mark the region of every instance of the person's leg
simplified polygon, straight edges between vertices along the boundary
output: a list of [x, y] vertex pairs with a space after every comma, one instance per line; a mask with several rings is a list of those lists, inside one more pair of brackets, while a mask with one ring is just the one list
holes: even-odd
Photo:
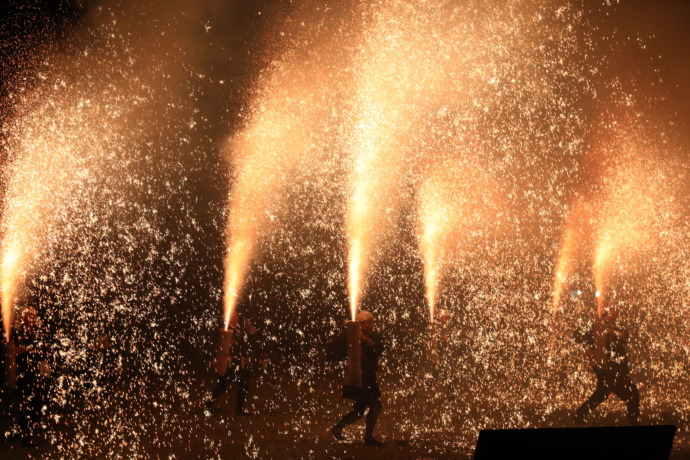
[[597, 381], [597, 385], [595, 390], [592, 394], [578, 409], [575, 416], [575, 422], [580, 423], [584, 422], [589, 414], [599, 405], [605, 401], [606, 401], [611, 391], [607, 376], [603, 371], [596, 371]]
[[214, 403], [222, 393], [226, 390], [229, 385], [231, 380], [229, 376], [226, 374], [218, 376], [218, 382], [214, 387], [211, 392], [211, 398], [206, 400], [205, 407], [208, 409], [214, 409]]
[[615, 385], [612, 391], [627, 405], [627, 417], [632, 424], [637, 423], [640, 415], [640, 403], [639, 392], [636, 386], [629, 376], [626, 368], [618, 377]]
[[367, 400], [360, 398], [355, 400], [353, 406], [353, 410], [344, 416], [330, 431], [337, 440], [344, 440], [345, 438], [342, 434], [342, 430], [347, 426], [354, 423], [362, 418], [367, 407]]
[[249, 415], [243, 409], [247, 394], [249, 386], [248, 380], [246, 378], [242, 378], [236, 382], [238, 389], [236, 399], [235, 415]]
[[379, 399], [376, 398], [369, 402], [369, 409], [366, 420], [366, 428], [364, 440], [365, 444], [370, 445], [379, 445], [383, 444], [375, 439], [373, 436], [373, 432], [378, 418], [382, 410], [382, 405]]

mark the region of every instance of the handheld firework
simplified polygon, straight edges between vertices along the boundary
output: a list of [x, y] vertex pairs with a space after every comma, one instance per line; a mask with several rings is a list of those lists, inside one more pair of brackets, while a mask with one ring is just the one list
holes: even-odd
[[231, 356], [230, 349], [235, 340], [234, 328], [236, 327], [239, 321], [238, 313], [234, 312], [232, 313], [227, 329], [220, 329], [219, 333], [220, 333], [219, 347], [216, 355], [215, 364], [216, 372], [220, 375], [225, 374], [227, 370]]
[[16, 388], [17, 375], [16, 358], [16, 348], [14, 340], [9, 340], [4, 342], [0, 345], [1, 349], [3, 362], [3, 390], [8, 393], [12, 393]]
[[436, 366], [439, 362], [439, 343], [444, 332], [444, 328], [450, 319], [450, 312], [446, 309], [441, 308], [437, 312], [436, 317], [432, 319], [429, 325], [430, 331], [429, 356], [431, 362]]
[[348, 398], [354, 397], [361, 387], [362, 370], [361, 367], [361, 323], [356, 321], [347, 322], [347, 362], [345, 374], [345, 380], [343, 388], [343, 397]]

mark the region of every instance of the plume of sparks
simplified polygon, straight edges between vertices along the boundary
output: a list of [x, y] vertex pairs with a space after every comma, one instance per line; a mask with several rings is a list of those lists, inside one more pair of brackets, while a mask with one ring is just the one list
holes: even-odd
[[460, 158], [445, 162], [442, 167], [434, 168], [422, 182], [418, 195], [418, 239], [424, 265], [425, 288], [431, 323], [435, 320], [439, 289], [444, 274], [453, 262], [466, 266], [470, 263], [470, 247], [485, 244], [500, 226], [502, 212], [497, 185], [476, 155], [472, 148], [458, 148], [454, 153]]
[[[28, 98], [11, 125], [9, 165], [7, 172], [7, 187], [2, 223], [2, 250], [0, 268], [0, 280], [2, 296], [2, 312], [5, 336], [8, 341], [13, 321], [13, 307], [20, 297], [22, 286], [28, 273], [52, 262], [52, 251], [83, 229], [69, 222], [70, 216], [87, 204], [93, 190], [92, 185], [98, 178], [95, 173], [106, 165], [112, 155], [109, 144], [117, 134], [128, 114], [119, 107], [122, 102], [119, 96], [103, 92], [98, 102], [67, 90], [59, 85], [52, 95], [45, 95], [38, 91], [35, 98]], [[100, 120], [102, 129], [93, 129], [93, 120]], [[39, 95], [46, 97], [38, 103]]]
[[[338, 35], [323, 37], [324, 31], [330, 30], [323, 21], [336, 20], [326, 13], [316, 14], [311, 10], [302, 11], [298, 10], [290, 20], [302, 24], [309, 23], [310, 27], [301, 27], [294, 37], [285, 41], [300, 44], [290, 51], [281, 51], [282, 56], [273, 61], [271, 68], [264, 73], [259, 80], [243, 130], [229, 142], [226, 150], [234, 172], [228, 204], [229, 213], [226, 227], [227, 249], [224, 265], [224, 323], [226, 330], [242, 292], [250, 264], [256, 252], [261, 236], [279, 216], [279, 209], [286, 187], [297, 175], [297, 169], [315, 167], [315, 157], [323, 147], [320, 143], [332, 120], [333, 106], [338, 104], [339, 92], [348, 86], [341, 70], [332, 63], [342, 65], [345, 60], [334, 48], [342, 42]], [[338, 87], [334, 88], [335, 75], [338, 71]]]
[[299, 103], [290, 102], [295, 100], [284, 95], [287, 90], [296, 91], [296, 87], [284, 82], [273, 82], [262, 97], [246, 129], [232, 142], [230, 147], [237, 171], [229, 201], [229, 215], [226, 232], [228, 236], [228, 249], [225, 260], [224, 307], [224, 325], [227, 329], [238, 300], [261, 231], [274, 217], [270, 207], [275, 203], [284, 175], [292, 168], [305, 150], [307, 136], [306, 121], [301, 115], [308, 110]]
[[443, 264], [445, 245], [450, 234], [453, 230], [453, 225], [458, 223], [452, 218], [453, 212], [457, 207], [448, 195], [448, 187], [439, 175], [435, 174], [424, 182], [419, 193], [419, 244], [424, 264], [424, 273], [426, 294], [430, 321], [434, 323], [438, 291]]
[[638, 161], [618, 167], [611, 177], [605, 180], [606, 203], [602, 209], [595, 237], [595, 253], [592, 267], [595, 287], [598, 293], [597, 302], [597, 315], [601, 316], [603, 307], [609, 296], [609, 281], [614, 269], [631, 256], [644, 249], [649, 239], [654, 217], [657, 213], [655, 206], [657, 192], [648, 185], [648, 175]]
[[418, 107], [427, 105], [443, 97], [440, 91], [441, 83], [447, 76], [448, 55], [433, 55], [434, 44], [416, 32], [420, 27], [433, 26], [439, 17], [437, 7], [422, 8], [414, 15], [403, 5], [391, 1], [370, 7], [372, 25], [365, 30], [363, 47], [357, 62], [355, 80], [358, 84], [353, 103], [355, 113], [349, 149], [353, 158], [346, 218], [346, 229], [348, 240], [348, 290], [350, 302], [350, 313], [353, 318], [358, 309], [367, 274], [380, 237], [390, 225], [400, 200], [399, 194], [402, 177], [410, 157], [410, 148], [415, 142], [410, 133], [419, 117]]
[[566, 226], [560, 247], [559, 256], [554, 273], [552, 312], [556, 313], [560, 305], [563, 291], [566, 288], [568, 279], [571, 276], [577, 253], [583, 238], [585, 237], [583, 226], [589, 219], [585, 201], [578, 199], [566, 221]]

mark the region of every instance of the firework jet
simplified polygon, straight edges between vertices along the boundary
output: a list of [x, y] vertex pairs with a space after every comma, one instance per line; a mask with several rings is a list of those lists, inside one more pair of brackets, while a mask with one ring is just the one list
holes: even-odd
[[109, 144], [115, 141], [126, 117], [126, 111], [121, 108], [122, 98], [105, 92], [98, 97], [98, 104], [90, 98], [74, 94], [60, 85], [52, 94], [34, 93], [35, 99], [27, 98], [10, 124], [9, 167], [6, 172], [7, 188], [2, 223], [2, 263], [0, 272], [2, 287], [2, 310], [6, 341], [13, 323], [13, 308], [20, 295], [27, 273], [53, 263], [53, 251], [66, 241], [73, 239], [83, 228], [71, 220], [86, 207], [92, 223], [96, 221], [89, 198], [95, 183], [99, 182], [105, 162], [114, 160], [113, 151]]
[[349, 244], [348, 253], [348, 285], [351, 318], [357, 313], [366, 278], [382, 236], [394, 222], [406, 171], [410, 166], [420, 142], [415, 133], [420, 130], [422, 120], [431, 112], [436, 113], [443, 102], [452, 103], [457, 96], [457, 84], [450, 69], [456, 69], [466, 60], [461, 58], [462, 46], [449, 46], [440, 54], [437, 47], [446, 44], [429, 39], [423, 31], [461, 36], [464, 31], [452, 29], [461, 23], [458, 11], [439, 23], [439, 16], [445, 6], [422, 5], [415, 11], [395, 2], [384, 2], [371, 8], [365, 14], [371, 24], [364, 32], [363, 46], [356, 62], [355, 79], [357, 86], [353, 100], [353, 125], [348, 148], [353, 159], [346, 219], [346, 230]]
[[426, 293], [428, 305], [430, 322], [434, 321], [439, 280], [439, 273], [442, 267], [444, 243], [449, 233], [452, 229], [451, 222], [451, 213], [456, 207], [446, 199], [446, 188], [439, 177], [433, 175], [423, 185], [420, 191], [419, 207], [420, 247], [424, 263], [424, 273]]
[[630, 269], [639, 255], [653, 248], [658, 241], [657, 236], [671, 215], [677, 214], [673, 207], [673, 191], [669, 166], [658, 159], [653, 147], [644, 141], [644, 129], [631, 123], [610, 123], [608, 133], [594, 150], [593, 157], [604, 159], [597, 170], [601, 172], [601, 177], [597, 177], [598, 191], [593, 197], [576, 201], [567, 221], [554, 276], [554, 291], [553, 310], [557, 309], [568, 280], [572, 274], [576, 260], [586, 248], [582, 244], [585, 239], [592, 242], [591, 264], [593, 280], [597, 295], [597, 316], [601, 316], [603, 306], [610, 298], [610, 282], [613, 275]]
[[[598, 293], [597, 315], [601, 316], [603, 305], [609, 297], [609, 281], [615, 269], [620, 268], [635, 255], [649, 248], [655, 221], [659, 219], [659, 206], [665, 201], [663, 195], [665, 189], [661, 173], [645, 166], [646, 161], [640, 161], [639, 157], [618, 166], [604, 181], [605, 202], [602, 208], [595, 236], [595, 248], [593, 264], [593, 274], [595, 287]], [[627, 143], [621, 147], [633, 152], [637, 150], [636, 146]]]
[[[262, 107], [258, 108], [247, 129], [232, 142], [231, 148], [236, 158], [236, 166], [237, 173], [229, 202], [230, 213], [227, 228], [229, 239], [229, 248], [225, 261], [224, 324], [227, 330], [232, 313], [235, 309], [260, 232], [272, 218], [270, 208], [276, 199], [281, 183], [282, 175], [289, 171], [305, 148], [305, 132], [303, 124], [308, 120], [301, 119], [300, 114], [304, 112], [297, 107], [289, 107], [289, 102], [277, 95], [262, 100]], [[275, 91], [281, 88], [271, 88]]]
[[554, 272], [553, 295], [552, 311], [555, 313], [559, 308], [562, 297], [563, 291], [567, 285], [568, 279], [572, 274], [578, 249], [581, 249], [580, 245], [584, 237], [584, 226], [590, 220], [584, 200], [576, 200], [572, 211], [566, 221], [566, 226], [560, 248], [559, 258]]
[[234, 172], [228, 204], [229, 213], [226, 230], [228, 249], [225, 260], [224, 305], [224, 325], [227, 330], [230, 317], [235, 310], [253, 257], [257, 256], [257, 248], [262, 234], [271, 228], [271, 223], [279, 219], [285, 191], [301, 170], [317, 167], [317, 157], [324, 149], [332, 146], [324, 146], [326, 133], [333, 126], [334, 108], [341, 104], [341, 92], [347, 88], [347, 75], [342, 72], [342, 65], [348, 61], [342, 54], [344, 39], [339, 34], [323, 35], [336, 27], [326, 22], [342, 20], [339, 15], [323, 12], [318, 14], [306, 7], [293, 14], [287, 22], [302, 24], [296, 31], [284, 38], [284, 42], [294, 46], [288, 51], [277, 51], [281, 56], [260, 76], [243, 131], [230, 140], [226, 149]]
[[226, 330], [236, 305], [261, 232], [275, 217], [270, 209], [276, 202], [281, 186], [302, 155], [308, 154], [310, 134], [313, 127], [308, 117], [312, 112], [314, 103], [306, 69], [291, 68], [289, 72], [279, 69], [266, 82], [245, 130], [231, 142], [230, 148], [236, 173], [229, 201], [230, 212], [227, 227], [229, 246], [225, 261], [224, 323]]
[[402, 153], [396, 144], [396, 136], [404, 115], [400, 112], [406, 92], [400, 85], [406, 83], [404, 73], [397, 84], [393, 84], [392, 74], [402, 63], [391, 62], [401, 51], [381, 49], [365, 64], [358, 79], [360, 85], [355, 105], [359, 109], [354, 126], [353, 144], [351, 148], [354, 160], [353, 170], [351, 174], [351, 194], [349, 198], [346, 222], [349, 245], [348, 256], [348, 290], [350, 302], [350, 313], [353, 320], [357, 312], [374, 244], [387, 217], [384, 213], [394, 207], [394, 190], [402, 161]]
[[502, 213], [500, 196], [497, 185], [472, 148], [465, 147], [454, 152], [457, 157], [454, 161], [448, 161], [433, 170], [423, 182], [418, 194], [418, 239], [424, 265], [425, 289], [429, 309], [430, 321], [434, 322], [439, 290], [445, 271], [455, 264], [464, 267], [470, 264], [472, 247], [483, 247], [499, 227]]

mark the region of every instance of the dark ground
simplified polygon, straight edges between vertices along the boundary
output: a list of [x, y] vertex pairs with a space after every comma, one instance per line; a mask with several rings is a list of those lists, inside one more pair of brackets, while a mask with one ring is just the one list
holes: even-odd
[[[174, 459], [201, 458], [264, 459], [461, 459], [472, 458], [479, 428], [501, 428], [501, 423], [489, 422], [484, 426], [468, 426], [467, 420], [478, 420], [484, 414], [487, 420], [500, 420], [500, 413], [521, 413], [522, 427], [568, 427], [578, 401], [573, 401], [573, 407], [556, 410], [546, 416], [538, 407], [470, 407], [459, 393], [454, 400], [427, 388], [415, 388], [415, 379], [384, 375], [382, 381], [384, 410], [375, 434], [387, 443], [381, 447], [362, 446], [363, 420], [345, 430], [348, 442], [337, 443], [328, 430], [350, 407], [339, 395], [340, 371], [331, 365], [324, 373], [310, 380], [302, 378], [296, 368], [277, 371], [254, 382], [246, 408], [254, 415], [243, 417], [233, 416], [234, 392], [222, 396], [218, 403], [219, 411], [212, 413], [202, 411], [203, 384], [210, 388], [211, 373], [191, 384], [193, 389], [185, 398], [170, 398], [162, 384], [159, 391], [149, 391], [136, 398], [125, 397], [130, 382], [116, 384], [109, 389], [111, 405], [103, 404], [93, 408], [94, 401], [77, 395], [63, 407], [54, 402], [49, 406], [44, 430], [36, 448], [25, 448], [17, 441], [0, 442], [0, 458], [163, 458]], [[690, 424], [672, 410], [657, 415], [645, 410], [643, 401], [642, 424], [674, 423], [678, 428], [671, 459], [690, 459]], [[625, 425], [624, 407], [616, 398], [600, 407], [590, 426], [608, 426]], [[4, 398], [1, 405], [0, 428], [4, 433], [9, 427], [17, 400]], [[96, 414], [95, 424], [102, 428], [90, 429], [91, 424], [80, 424], [78, 418]], [[124, 392], [121, 401], [129, 401], [126, 407], [117, 404], [118, 392]], [[130, 424], [134, 427], [132, 432], [123, 433], [119, 426]]]

